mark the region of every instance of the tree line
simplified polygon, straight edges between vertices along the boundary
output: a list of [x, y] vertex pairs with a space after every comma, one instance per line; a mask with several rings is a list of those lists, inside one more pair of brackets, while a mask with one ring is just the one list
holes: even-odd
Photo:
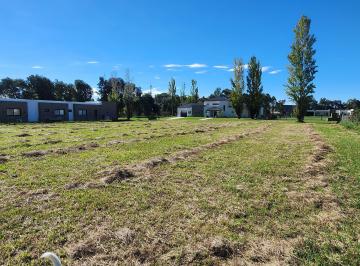
[[26, 99], [51, 100], [68, 101], [76, 101], [83, 102], [92, 100], [93, 92], [91, 86], [82, 80], [75, 80], [74, 83], [66, 83], [58, 80], [52, 81], [45, 77], [37, 75], [31, 75], [25, 79], [13, 79], [8, 77], [0, 80], [0, 96], [2, 97]]

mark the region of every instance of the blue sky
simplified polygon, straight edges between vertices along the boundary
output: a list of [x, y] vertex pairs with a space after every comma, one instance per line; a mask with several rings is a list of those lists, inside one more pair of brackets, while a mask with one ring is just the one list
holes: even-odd
[[13, 0], [2, 2], [0, 21], [0, 77], [24, 78], [31, 74], [45, 75], [50, 78], [72, 82], [76, 79], [83, 79], [95, 88], [100, 74], [109, 77], [113, 75], [124, 76], [125, 69], [129, 68], [133, 81], [145, 90], [152, 84], [154, 90], [167, 91], [167, 85], [170, 78], [175, 77], [179, 89], [185, 81], [188, 91], [191, 79], [197, 79], [201, 96], [207, 96], [217, 87], [230, 87], [231, 68], [233, 57], [241, 57], [246, 63], [252, 55], [256, 55], [264, 67], [263, 80], [264, 90], [280, 99], [285, 99], [284, 85], [287, 78], [287, 58], [293, 38], [293, 29], [300, 16], [304, 14], [312, 18], [312, 31], [317, 39], [316, 47], [317, 51], [316, 57], [319, 68], [316, 79], [316, 98], [324, 97], [344, 100], [354, 97], [360, 98], [359, 75], [358, 63], [360, 59], [360, 1], [313, 1], [284, 1], [177, 0], [154, 0], [150, 1], [130, 0], [119, 1], [101, 0], [79, 0], [75, 1], [63, 0], [40, 0], [24, 1]]

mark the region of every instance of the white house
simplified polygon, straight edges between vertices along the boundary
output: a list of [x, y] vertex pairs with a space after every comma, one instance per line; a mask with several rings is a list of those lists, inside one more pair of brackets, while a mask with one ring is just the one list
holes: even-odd
[[[207, 117], [237, 117], [236, 113], [231, 104], [231, 103], [228, 98], [224, 97], [213, 97], [215, 98], [210, 98], [205, 100], [204, 103], [204, 116]], [[248, 109], [246, 105], [244, 103], [241, 117], [245, 118], [249, 118], [250, 114]], [[263, 116], [263, 107], [261, 107], [259, 114], [259, 116]]]

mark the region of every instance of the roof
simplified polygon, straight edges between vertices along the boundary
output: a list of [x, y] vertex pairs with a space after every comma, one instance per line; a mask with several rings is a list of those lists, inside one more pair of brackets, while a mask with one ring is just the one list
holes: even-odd
[[203, 104], [195, 103], [190, 103], [188, 104], [184, 104], [178, 107], [179, 108], [190, 108], [199, 106], [203, 106]]
[[228, 101], [229, 99], [228, 98], [223, 96], [218, 96], [220, 97], [215, 97], [206, 99], [205, 101]]
[[15, 102], [30, 102], [47, 103], [59, 103], [66, 104], [70, 103], [75, 104], [79, 104], [96, 105], [101, 105], [102, 103], [103, 102], [95, 101], [78, 102], [72, 101], [65, 101], [47, 100], [27, 99], [8, 98], [1, 98], [0, 96], [0, 101]]

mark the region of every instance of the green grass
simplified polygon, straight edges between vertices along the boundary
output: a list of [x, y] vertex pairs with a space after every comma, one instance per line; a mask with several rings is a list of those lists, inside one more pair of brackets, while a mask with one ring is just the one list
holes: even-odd
[[[0, 165], [0, 261], [6, 265], [38, 265], [40, 255], [46, 251], [55, 251], [66, 265], [89, 264], [128, 264], [145, 263], [161, 265], [166, 264], [212, 264], [244, 262], [251, 263], [261, 262], [276, 263], [282, 257], [288, 259], [286, 263], [317, 264], [359, 264], [359, 256], [360, 162], [360, 136], [352, 130], [314, 118], [302, 125], [292, 120], [266, 121], [252, 121], [248, 119], [215, 119], [202, 121], [197, 118], [174, 120], [162, 119], [150, 122], [141, 118], [128, 122], [108, 122], [0, 125], [0, 145], [1, 153], [9, 156], [9, 161]], [[312, 204], [290, 199], [288, 191], [299, 193], [307, 190], [302, 172], [315, 148], [306, 130], [308, 124], [312, 124], [315, 129], [334, 149], [328, 156], [331, 161], [325, 172], [331, 179], [329, 185], [346, 217], [328, 227], [312, 221], [322, 210]], [[272, 126], [267, 130], [215, 148], [210, 148], [184, 160], [161, 165], [143, 172], [135, 178], [96, 188], [67, 189], [67, 185], [74, 183], [101, 183], [98, 173], [115, 165], [126, 168], [159, 156], [171, 156], [174, 152], [191, 149], [261, 127], [266, 124]], [[95, 142], [100, 146], [86, 150], [73, 152], [62, 155], [50, 153], [38, 158], [23, 157], [24, 152], [74, 147]], [[207, 243], [214, 237], [220, 237], [229, 242], [233, 252], [227, 259], [213, 255]], [[124, 228], [130, 228], [135, 234], [129, 243], [122, 242], [118, 232]], [[75, 245], [94, 251], [79, 258], [71, 257]], [[109, 145], [114, 140], [130, 141], [134, 139], [138, 142]], [[315, 190], [321, 198], [327, 194], [320, 188]], [[195, 129], [208, 129], [215, 126], [219, 128], [201, 131]], [[28, 133], [26, 137], [18, 137], [24, 133]]]

